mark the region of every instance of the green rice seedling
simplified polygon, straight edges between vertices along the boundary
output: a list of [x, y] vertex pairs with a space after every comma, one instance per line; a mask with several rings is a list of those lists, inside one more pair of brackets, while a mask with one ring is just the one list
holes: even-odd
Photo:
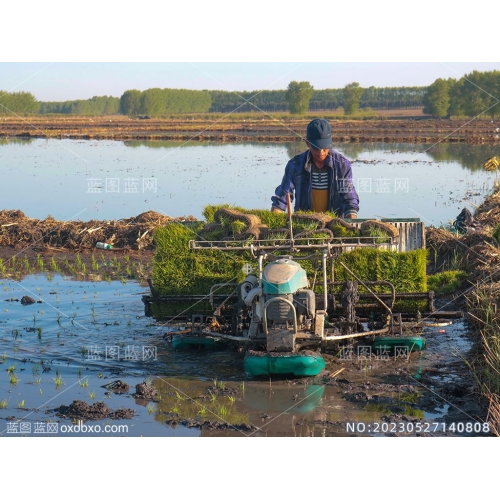
[[226, 385], [226, 383], [222, 381], [218, 383], [218, 387], [223, 390], [225, 389]]
[[38, 340], [41, 342], [42, 340], [42, 327], [38, 327], [36, 328]]
[[241, 385], [241, 392], [244, 393], [245, 391], [245, 385], [244, 380]]
[[102, 373], [98, 373], [97, 376], [99, 379], [103, 378], [103, 374]]
[[37, 376], [35, 379], [35, 385], [39, 385], [41, 382], [41, 377]]
[[223, 417], [227, 415], [228, 411], [226, 407], [225, 406], [221, 406], [218, 410], [218, 413]]
[[178, 400], [182, 400], [184, 399], [182, 395], [177, 391], [176, 392], [176, 397]]
[[51, 267], [52, 271], [57, 272], [59, 272], [59, 268], [58, 264], [53, 256], [51, 259]]
[[10, 374], [14, 373], [15, 370], [17, 365], [11, 365], [11, 366], [7, 368], [7, 372]]
[[7, 400], [3, 399], [5, 400], [0, 400], [0, 409], [6, 409], [8, 406], [8, 404]]
[[176, 404], [172, 409], [172, 412], [177, 415], [178, 413], [179, 415], [179, 408]]
[[211, 391], [210, 395], [211, 401], [214, 402], [216, 401], [216, 397], [215, 393], [212, 393]]
[[206, 414], [206, 409], [207, 408], [203, 407], [198, 411], [198, 415], [203, 416]]
[[4, 276], [6, 273], [6, 268], [4, 262], [3, 264], [3, 259], [0, 258], [0, 276]]
[[228, 396], [228, 398], [231, 404], [234, 404], [235, 402], [235, 397], [233, 396]]
[[34, 377], [39, 374], [39, 370], [41, 365], [39, 363], [36, 363], [32, 364], [32, 373]]
[[14, 386], [17, 385], [20, 380], [18, 378], [15, 373], [9, 373], [9, 380], [10, 384]]
[[13, 335], [14, 340], [17, 340], [18, 334], [19, 336], [19, 331], [18, 329], [14, 329], [12, 332], [12, 337]]
[[1, 361], [2, 363], [6, 361], [7, 357], [6, 353], [4, 351], [4, 355], [3, 353]]
[[54, 379], [56, 389], [59, 389], [64, 383], [62, 379], [61, 375], [57, 375]]
[[91, 392], [89, 390], [89, 396], [92, 400], [95, 399], [96, 395], [95, 391]]
[[43, 260], [43, 259], [40, 254], [37, 254], [36, 259], [36, 263], [40, 271], [43, 272], [44, 270], [45, 264]]
[[88, 378], [85, 378], [85, 380], [81, 380], [80, 378], [79, 382], [79, 386], [84, 388], [88, 388], [89, 385]]
[[244, 222], [239, 220], [235, 220], [231, 222], [229, 226], [232, 233], [235, 234], [240, 234], [246, 230], [247, 224]]
[[149, 414], [150, 414], [154, 412], [154, 405], [150, 404], [149, 403], [147, 407], [148, 413]]
[[75, 318], [77, 317], [77, 313], [75, 312], [73, 314], [72, 312], [71, 322], [73, 326], [74, 324]]
[[91, 267], [93, 271], [97, 271], [99, 269], [99, 265], [95, 259], [94, 253], [93, 255], [92, 253], [91, 260]]
[[20, 402], [19, 402], [17, 406], [19, 407], [17, 408], [24, 408], [25, 406], [25, 401], [23, 400]]

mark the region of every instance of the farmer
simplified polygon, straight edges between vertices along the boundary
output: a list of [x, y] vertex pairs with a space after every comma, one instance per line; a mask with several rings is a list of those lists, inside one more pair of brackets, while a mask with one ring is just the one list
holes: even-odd
[[308, 149], [290, 160], [286, 166], [284, 175], [281, 183], [276, 189], [275, 194], [272, 198], [272, 212], [287, 211], [287, 193], [290, 193], [291, 200], [295, 199], [294, 210], [321, 212], [329, 211], [336, 213], [337, 217], [356, 219], [359, 208], [359, 199], [352, 181], [352, 171], [350, 162], [342, 155], [333, 149], [331, 128], [329, 122], [323, 119], [315, 119], [307, 125], [306, 142]]

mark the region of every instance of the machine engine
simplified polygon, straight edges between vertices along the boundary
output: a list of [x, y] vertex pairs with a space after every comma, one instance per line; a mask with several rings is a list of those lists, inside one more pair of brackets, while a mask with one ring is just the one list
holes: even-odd
[[268, 350], [287, 351], [294, 351], [295, 337], [299, 332], [314, 334], [316, 310], [316, 300], [314, 292], [308, 288], [309, 284], [306, 273], [298, 263], [288, 258], [281, 258], [270, 263], [264, 268], [260, 285], [255, 276], [248, 276], [240, 287], [241, 300], [247, 307], [249, 323], [247, 333], [249, 338], [255, 339], [262, 338], [266, 340]]

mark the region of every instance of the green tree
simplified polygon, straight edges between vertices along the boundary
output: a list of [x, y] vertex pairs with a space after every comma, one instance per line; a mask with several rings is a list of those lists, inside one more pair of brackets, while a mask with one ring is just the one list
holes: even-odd
[[10, 93], [0, 90], [0, 114], [7, 114], [16, 113], [29, 114], [38, 113], [40, 105], [32, 93], [26, 92], [18, 92]]
[[140, 111], [141, 101], [141, 91], [134, 89], [132, 90], [128, 90], [124, 92], [120, 99], [120, 105], [119, 109], [121, 114], [125, 115], [132, 116], [138, 115]]
[[314, 89], [309, 82], [301, 82], [293, 81], [289, 83], [285, 96], [291, 114], [304, 114], [309, 108], [309, 103], [314, 91]]
[[439, 78], [432, 84], [428, 88], [424, 98], [424, 107], [423, 112], [426, 114], [430, 114], [436, 118], [442, 118], [447, 116], [449, 112], [450, 104], [449, 85], [447, 80]]
[[358, 82], [352, 82], [354, 83], [347, 84], [344, 88], [344, 90], [345, 114], [350, 115], [354, 114], [358, 109], [361, 98], [364, 92], [364, 89], [360, 87]]

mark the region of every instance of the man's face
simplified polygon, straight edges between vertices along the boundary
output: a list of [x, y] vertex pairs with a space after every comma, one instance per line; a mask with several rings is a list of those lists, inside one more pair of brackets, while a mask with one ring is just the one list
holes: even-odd
[[310, 152], [314, 160], [318, 162], [322, 162], [326, 159], [327, 155], [328, 157], [329, 149], [319, 149], [314, 146], [307, 141], [306, 142], [307, 144]]

